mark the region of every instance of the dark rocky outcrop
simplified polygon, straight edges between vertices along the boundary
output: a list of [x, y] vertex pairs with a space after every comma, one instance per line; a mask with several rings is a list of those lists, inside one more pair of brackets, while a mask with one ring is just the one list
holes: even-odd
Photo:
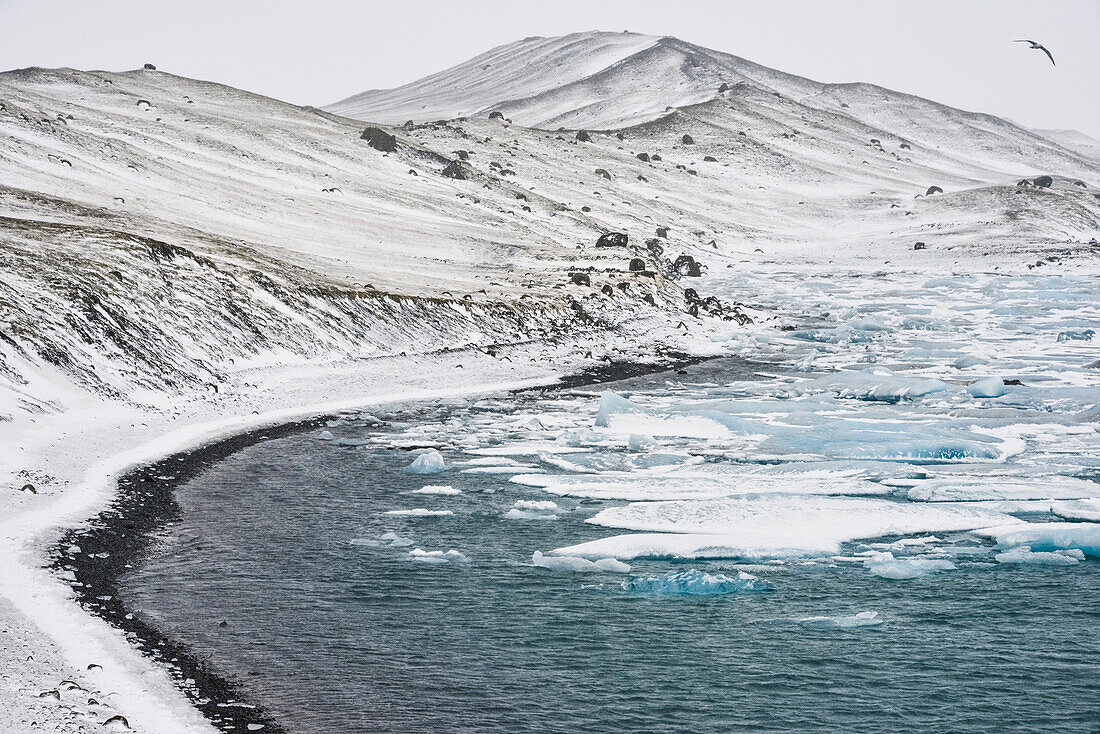
[[610, 174], [607, 170], [600, 168], [595, 169], [595, 174], [603, 177], [608, 180], [612, 178]]
[[469, 152], [465, 150], [459, 150], [454, 152], [460, 160], [464, 161], [468, 160], [469, 156]]
[[900, 145], [901, 150], [902, 149], [906, 149], [911, 150], [911, 146], [907, 143], [903, 141]]
[[651, 160], [654, 161], [658, 162], [662, 160], [662, 157], [658, 154], [654, 154], [651, 156]]
[[626, 247], [628, 243], [628, 234], [617, 232], [608, 232], [599, 237], [595, 245], [597, 247]]
[[373, 148], [382, 152], [394, 152], [396, 149], [396, 137], [377, 127], [366, 127], [362, 133], [360, 139], [367, 141], [368, 145]]
[[156, 70], [156, 66], [150, 63], [145, 63], [143, 67], [144, 70]]
[[1053, 180], [1051, 176], [1047, 175], [1043, 175], [1035, 178], [1033, 182], [1034, 186], [1045, 188], [1049, 188], [1053, 185]]
[[619, 141], [623, 141], [624, 139], [624, 135], [621, 131], [616, 133], [616, 137]]
[[610, 284], [605, 284], [601, 289], [602, 293], [607, 296], [611, 296], [614, 295], [614, 289]]
[[628, 268], [630, 272], [641, 272], [646, 270], [646, 265], [644, 261], [640, 258], [634, 258], [630, 260]]
[[923, 241], [919, 241], [914, 244], [913, 249], [916, 250], [924, 250], [926, 249], [926, 245]]
[[502, 112], [495, 110], [489, 113], [488, 119], [490, 120], [499, 119], [503, 120], [504, 116]]
[[649, 162], [650, 158], [648, 154], [643, 152], [636, 155], [637, 159], [644, 162]]
[[687, 145], [694, 144], [694, 140], [692, 136], [688, 134], [684, 134], [681, 140], [682, 144]]
[[575, 273], [570, 273], [570, 280], [574, 285], [585, 286], [589, 286], [591, 283], [590, 276], [584, 273], [573, 272]]
[[579, 142], [591, 142], [591, 137], [588, 132], [581, 130], [576, 133], [575, 139]]
[[668, 235], [668, 227], [656, 227], [656, 236], [667, 239]]
[[452, 161], [441, 171], [441, 175], [447, 178], [458, 180], [468, 180], [470, 177], [470, 173], [466, 166], [457, 161]]
[[673, 271], [682, 277], [702, 277], [702, 267], [691, 255], [681, 255], [673, 262]]
[[659, 259], [663, 256], [664, 249], [657, 238], [650, 238], [645, 241], [646, 247], [647, 249], [655, 259]]
[[1027, 179], [1020, 179], [1016, 184], [1017, 187], [1030, 187], [1033, 183]]
[[703, 158], [704, 162], [717, 162], [717, 159], [712, 156], [708, 155]]
[[930, 196], [934, 194], [943, 194], [943, 190], [940, 186], [933, 185], [928, 188], [925, 195]]
[[727, 92], [730, 88], [729, 84], [727, 83], [722, 83], [718, 89], [718, 93], [722, 93]]

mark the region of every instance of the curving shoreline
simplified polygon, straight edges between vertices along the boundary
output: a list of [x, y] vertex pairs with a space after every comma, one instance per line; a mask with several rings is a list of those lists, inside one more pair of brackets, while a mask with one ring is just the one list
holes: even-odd
[[[179, 508], [174, 499], [175, 489], [203, 472], [207, 468], [237, 452], [262, 441], [310, 430], [342, 412], [333, 410], [227, 434], [134, 466], [119, 475], [110, 504], [87, 523], [67, 529], [48, 549], [48, 565], [56, 574], [72, 573], [69, 583], [83, 612], [94, 616], [124, 634], [131, 648], [169, 674], [173, 684], [208, 723], [227, 734], [261, 731], [284, 734], [286, 730], [269, 714], [248, 700], [247, 682], [222, 677], [190, 649], [128, 610], [119, 594], [119, 582], [123, 574], [150, 551], [157, 533], [178, 517]], [[679, 352], [669, 352], [658, 362], [618, 362], [598, 365], [548, 380], [529, 380], [519, 384], [473, 387], [467, 390], [439, 391], [447, 394], [385, 398], [347, 406], [344, 411], [387, 404], [417, 402], [454, 396], [548, 389], [559, 391], [675, 370], [712, 359]]]

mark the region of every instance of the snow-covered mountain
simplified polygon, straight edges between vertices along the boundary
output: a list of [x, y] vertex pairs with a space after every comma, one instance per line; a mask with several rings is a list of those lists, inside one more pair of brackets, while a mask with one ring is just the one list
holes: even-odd
[[[1100, 164], [996, 117], [965, 112], [869, 85], [823, 85], [673, 39], [626, 34], [586, 33], [551, 39], [524, 39], [398, 90], [364, 93], [324, 112], [150, 69], [123, 73], [28, 69], [0, 74], [0, 417], [63, 410], [57, 384], [116, 398], [150, 400], [164, 391], [211, 390], [241, 369], [523, 341], [585, 328], [617, 328], [634, 319], [695, 320], [667, 265], [683, 254], [716, 269], [758, 257], [803, 259], [949, 257], [1041, 251], [1061, 257], [1095, 252], [1083, 243], [1100, 234]], [[608, 230], [630, 234], [627, 247], [595, 248], [595, 239]], [[345, 116], [410, 125], [381, 129], [363, 140], [364, 123]], [[1016, 186], [1019, 179], [1052, 175], [1050, 187]], [[917, 241], [934, 253], [913, 253]]]

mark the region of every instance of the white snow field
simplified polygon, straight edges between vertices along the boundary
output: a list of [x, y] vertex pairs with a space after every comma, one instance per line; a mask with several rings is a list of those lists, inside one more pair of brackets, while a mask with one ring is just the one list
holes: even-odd
[[[0, 622], [0, 731], [87, 731], [119, 711], [139, 733], [209, 731], [162, 666], [136, 654], [122, 635], [78, 608], [66, 583], [42, 567], [49, 542], [105, 507], [125, 470], [233, 434], [386, 402], [439, 399], [538, 384], [608, 361], [653, 361], [668, 351], [750, 357], [803, 370], [758, 386], [695, 385], [660, 400], [588, 402], [464, 437], [472, 454], [524, 460], [467, 465], [472, 471], [515, 472], [547, 495], [638, 503], [606, 508], [591, 519], [630, 532], [541, 556], [546, 565], [653, 555], [786, 557], [836, 553], [837, 544], [883, 533], [950, 533], [998, 525], [997, 541], [1049, 554], [1096, 546], [1079, 528], [1051, 538], [1014, 515], [1036, 502], [1066, 518], [1092, 520], [1097, 419], [1097, 298], [1100, 162], [1003, 120], [864, 84], [819, 84], [669, 38], [609, 32], [519, 41], [400, 89], [365, 93], [321, 111], [155, 70], [123, 72], [29, 69], [0, 73]], [[671, 264], [682, 254], [704, 265], [703, 277], [680, 277]], [[845, 520], [820, 532], [795, 534], [788, 528], [844, 514]], [[714, 455], [776, 460], [718, 469]], [[627, 245], [594, 246], [610, 230], [630, 235]], [[420, 550], [423, 562], [449, 561], [445, 550]], [[103, 706], [77, 705], [84, 688]]]

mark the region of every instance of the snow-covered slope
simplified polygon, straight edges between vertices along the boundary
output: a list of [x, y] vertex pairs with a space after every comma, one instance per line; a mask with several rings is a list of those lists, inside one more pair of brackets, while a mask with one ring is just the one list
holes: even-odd
[[1095, 160], [1100, 160], [1100, 141], [1093, 138], [1079, 131], [1070, 129], [1036, 129], [1034, 132], [1057, 143], [1063, 147]]

